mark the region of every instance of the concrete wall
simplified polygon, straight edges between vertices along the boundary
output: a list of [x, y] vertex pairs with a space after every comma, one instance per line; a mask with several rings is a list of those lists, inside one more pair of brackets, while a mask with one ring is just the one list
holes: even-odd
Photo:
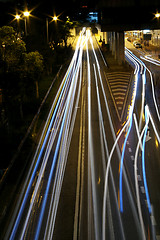
[[101, 40], [105, 42], [105, 44], [109, 44], [110, 50], [120, 66], [122, 64], [125, 62], [125, 53], [124, 55], [125, 48], [124, 37], [124, 33], [123, 31], [115, 32], [103, 32], [98, 29], [98, 41], [101, 37]]

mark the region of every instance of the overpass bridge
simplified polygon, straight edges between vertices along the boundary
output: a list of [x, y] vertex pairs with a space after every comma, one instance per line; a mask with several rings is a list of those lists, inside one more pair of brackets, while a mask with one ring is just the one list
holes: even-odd
[[124, 31], [139, 30], [150, 29], [154, 30], [156, 29], [160, 29], [160, 16], [156, 17], [156, 13], [160, 12], [160, 0], [129, 0], [131, 1], [125, 0], [97, 0], [97, 4], [96, 8], [99, 13], [97, 28], [101, 37], [105, 43], [109, 43], [110, 49], [120, 65], [125, 61], [124, 52]]

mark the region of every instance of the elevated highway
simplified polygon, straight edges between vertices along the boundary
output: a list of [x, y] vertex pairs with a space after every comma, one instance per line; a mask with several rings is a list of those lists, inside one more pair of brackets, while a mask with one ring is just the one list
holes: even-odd
[[147, 0], [146, 1], [140, 0], [141, 1], [133, 0], [129, 1], [125, 0], [112, 1], [110, 0], [106, 1], [102, 0], [97, 1], [97, 10], [99, 13], [97, 28], [102, 40], [110, 45], [110, 49], [120, 65], [125, 61], [124, 48], [124, 31], [151, 29], [160, 29], [160, 21], [159, 17], [156, 17], [156, 13], [160, 13], [160, 2], [156, 0], [151, 1]]

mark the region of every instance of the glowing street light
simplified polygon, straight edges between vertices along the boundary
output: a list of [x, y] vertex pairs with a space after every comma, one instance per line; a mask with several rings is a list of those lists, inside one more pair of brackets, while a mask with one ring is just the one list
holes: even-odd
[[26, 11], [24, 12], [23, 13], [25, 17], [29, 17], [30, 13], [31, 12]]
[[160, 13], [156, 13], [155, 16], [156, 18], [160, 18]]
[[15, 18], [18, 20], [20, 19], [20, 15], [16, 14]]
[[[49, 36], [48, 27], [49, 25], [48, 18], [46, 18], [46, 30], [47, 40], [47, 44], [49, 41]], [[56, 23], [58, 19], [59, 21], [58, 17], [60, 16], [56, 17], [58, 16], [48, 16], [52, 18], [51, 22], [55, 21]]]
[[58, 19], [57, 15], [56, 17], [55, 15], [53, 18], [53, 21], [57, 21]]
[[160, 13], [158, 11], [154, 14], [154, 18], [156, 18], [159, 22], [160, 14]]

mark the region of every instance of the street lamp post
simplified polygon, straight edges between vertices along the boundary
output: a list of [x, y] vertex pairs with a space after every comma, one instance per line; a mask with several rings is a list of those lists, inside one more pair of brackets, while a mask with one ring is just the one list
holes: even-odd
[[49, 41], [48, 30], [48, 18], [46, 18], [46, 31], [47, 41], [47, 45]]
[[27, 37], [27, 17], [29, 17], [30, 13], [27, 11], [26, 11], [22, 14], [24, 14], [25, 28], [25, 34]]
[[[47, 44], [49, 41], [49, 25], [48, 18], [46, 18], [46, 32]], [[59, 17], [56, 16], [52, 17], [52, 20], [51, 22], [55, 21], [53, 22], [57, 22], [58, 18]], [[51, 16], [50, 15], [50, 17], [51, 17]]]
[[15, 19], [16, 17], [17, 23], [17, 36], [19, 34], [20, 28], [20, 21], [19, 23], [20, 18], [21, 18], [19, 14], [16, 14]]

